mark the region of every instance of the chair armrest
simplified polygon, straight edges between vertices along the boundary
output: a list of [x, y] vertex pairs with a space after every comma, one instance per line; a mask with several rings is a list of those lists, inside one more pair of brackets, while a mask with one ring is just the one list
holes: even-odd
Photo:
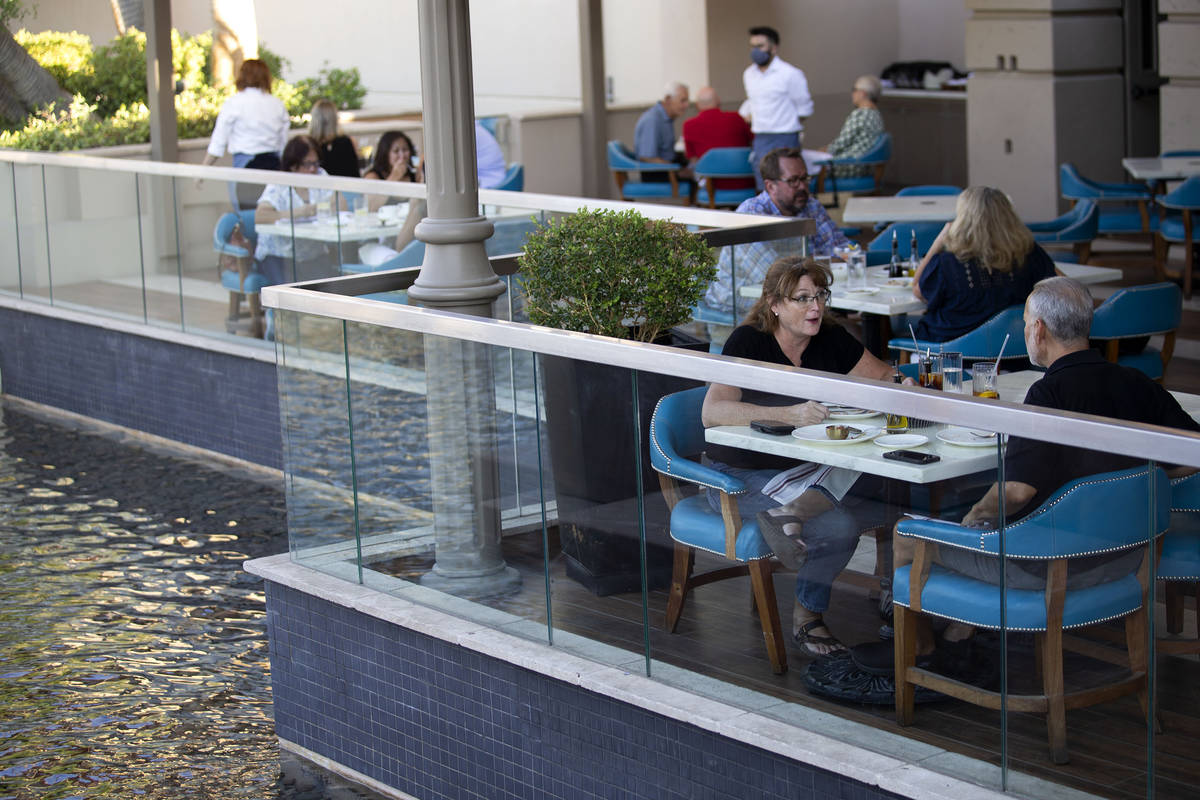
[[903, 518], [898, 525], [895, 532], [899, 535], [972, 550], [984, 553], [996, 553], [996, 547], [990, 545], [998, 538], [996, 529], [987, 529], [969, 528], [956, 523], [943, 520]]
[[746, 493], [746, 487], [743, 481], [713, 468], [690, 460], [680, 458], [670, 460], [664, 468], [655, 462], [654, 469], [659, 472], [674, 478], [703, 486], [720, 490], [731, 495]]

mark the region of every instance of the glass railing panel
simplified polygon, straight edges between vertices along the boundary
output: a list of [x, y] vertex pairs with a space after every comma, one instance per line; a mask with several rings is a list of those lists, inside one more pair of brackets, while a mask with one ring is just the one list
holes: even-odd
[[[137, 175], [137, 196], [139, 212], [144, 291], [144, 316], [147, 323], [179, 330], [183, 328], [187, 303], [192, 296], [199, 292], [212, 293], [212, 268], [201, 285], [195, 285], [192, 278], [185, 282], [182, 255], [183, 238], [180, 231], [181, 218], [177, 179], [165, 176]], [[216, 315], [204, 326], [213, 331], [221, 330], [220, 317]]]
[[16, 165], [8, 163], [0, 163], [0, 232], [0, 243], [0, 293], [17, 296], [21, 295], [20, 248], [19, 221], [17, 205], [15, 171]]
[[297, 561], [357, 581], [359, 540], [355, 510], [353, 434], [343, 321], [293, 312], [276, 311], [275, 326], [278, 386], [279, 391], [290, 551]]
[[[357, 274], [368, 271], [421, 266], [424, 254], [424, 244], [414, 239], [415, 226], [425, 214], [425, 202], [368, 191], [358, 192], [337, 192], [336, 197], [339, 213], [333, 222], [336, 233], [334, 246], [341, 274]], [[368, 189], [380, 185], [380, 181], [363, 182]]]
[[20, 273], [15, 284], [5, 286], [5, 290], [19, 292], [23, 299], [38, 302], [50, 302], [52, 298], [51, 271], [45, 193], [44, 167], [35, 165], [13, 164], [12, 184], [8, 188], [13, 197], [18, 232], [16, 246], [20, 256], [19, 263]]
[[136, 173], [48, 166], [44, 168], [45, 188], [45, 212], [48, 216], [47, 236], [49, 291], [54, 305], [74, 309], [91, 309], [121, 319], [146, 322], [143, 261], [143, 220], [139, 198], [139, 183]]

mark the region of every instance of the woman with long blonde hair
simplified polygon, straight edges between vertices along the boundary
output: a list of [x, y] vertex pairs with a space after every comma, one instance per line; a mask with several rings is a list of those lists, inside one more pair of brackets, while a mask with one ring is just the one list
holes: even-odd
[[1006, 195], [996, 188], [973, 186], [963, 191], [958, 197], [955, 218], [943, 228], [918, 268], [913, 286], [913, 295], [926, 303], [926, 312], [914, 329], [918, 338], [934, 341], [945, 341], [969, 332], [1008, 306], [1023, 304], [1037, 281], [1057, 274], [1053, 262], [1047, 253], [1034, 242], [1031, 232], [1020, 220]]
[[357, 148], [353, 139], [342, 132], [339, 124], [337, 108], [333, 102], [324, 98], [316, 100], [311, 110], [310, 135], [318, 146], [321, 166], [327, 174], [348, 177], [360, 177], [360, 173]]

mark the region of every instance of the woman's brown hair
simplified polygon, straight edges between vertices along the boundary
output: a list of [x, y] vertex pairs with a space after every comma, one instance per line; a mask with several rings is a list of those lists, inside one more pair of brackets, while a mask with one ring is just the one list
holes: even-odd
[[240, 91], [247, 88], [257, 88], [265, 92], [270, 92], [272, 76], [269, 67], [264, 61], [257, 59], [246, 59], [241, 63], [236, 81], [236, 88]]

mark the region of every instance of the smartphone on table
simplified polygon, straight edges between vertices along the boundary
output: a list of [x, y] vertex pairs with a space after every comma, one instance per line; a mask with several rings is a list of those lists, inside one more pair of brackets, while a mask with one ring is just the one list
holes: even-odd
[[927, 464], [936, 462], [940, 460], [940, 456], [930, 453], [920, 452], [909, 450], [895, 450], [883, 452], [883, 457], [892, 460], [915, 464]]

